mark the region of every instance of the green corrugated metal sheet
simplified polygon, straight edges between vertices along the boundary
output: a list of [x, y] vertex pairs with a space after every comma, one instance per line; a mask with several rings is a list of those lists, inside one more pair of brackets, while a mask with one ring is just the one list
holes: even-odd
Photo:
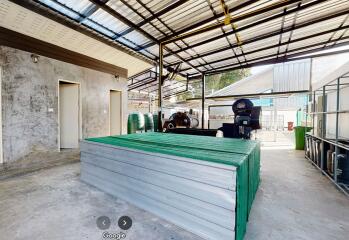
[[200, 136], [176, 134], [158, 133], [144, 133], [142, 134], [134, 134], [86, 139], [89, 141], [97, 142], [150, 152], [165, 154], [218, 163], [235, 166], [237, 167], [237, 201], [236, 210], [236, 240], [242, 240], [246, 231], [246, 226], [248, 218], [256, 192], [258, 188], [260, 180], [260, 146], [259, 142], [250, 140], [235, 139]]

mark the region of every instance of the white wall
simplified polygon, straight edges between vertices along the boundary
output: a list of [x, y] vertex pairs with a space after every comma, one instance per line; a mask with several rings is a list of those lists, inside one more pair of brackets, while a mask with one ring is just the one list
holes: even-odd
[[[317, 86], [319, 82], [324, 81], [330, 73], [335, 71], [335, 70], [348, 62], [349, 58], [349, 53], [345, 53], [343, 54], [339, 54], [328, 56], [315, 58], [312, 60], [312, 64], [311, 81], [313, 86]], [[327, 79], [331, 81], [336, 79]], [[348, 70], [349, 72], [349, 67]]]

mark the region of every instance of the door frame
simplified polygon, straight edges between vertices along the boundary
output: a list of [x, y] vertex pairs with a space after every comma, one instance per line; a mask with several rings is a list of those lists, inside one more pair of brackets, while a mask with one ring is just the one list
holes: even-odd
[[120, 135], [122, 135], [123, 131], [122, 133], [123, 127], [123, 109], [124, 111], [123, 106], [122, 95], [122, 91], [117, 89], [109, 89], [109, 93], [108, 92], [109, 98], [109, 135], [111, 135], [111, 120], [110, 122], [111, 118], [111, 94], [110, 94], [112, 91], [119, 92], [120, 94]]
[[81, 83], [79, 82], [62, 79], [58, 79], [57, 90], [57, 95], [58, 99], [57, 106], [58, 111], [57, 112], [58, 130], [58, 134], [57, 138], [58, 142], [58, 151], [61, 151], [60, 128], [60, 83], [64, 83], [77, 84], [78, 86], [78, 97], [79, 101], [78, 105], [79, 109], [79, 122], [78, 120], [79, 127], [78, 125], [79, 131], [79, 135], [78, 140], [81, 140], [82, 138], [82, 104], [81, 87]]

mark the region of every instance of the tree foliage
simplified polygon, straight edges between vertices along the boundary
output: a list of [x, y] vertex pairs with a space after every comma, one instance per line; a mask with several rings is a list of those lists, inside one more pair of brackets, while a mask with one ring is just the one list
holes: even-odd
[[206, 77], [206, 94], [210, 94], [221, 89], [230, 85], [250, 75], [250, 69], [238, 69], [240, 70], [236, 70], [215, 75], [211, 75]]
[[[207, 95], [219, 90], [232, 84], [251, 75], [250, 70], [251, 69], [238, 69], [240, 70], [236, 70], [223, 73], [219, 74], [206, 76], [206, 87], [205, 92]], [[188, 98], [201, 97], [201, 81], [196, 81], [195, 79], [195, 82], [190, 83], [190, 84], [192, 91], [177, 96], [177, 101], [181, 101], [186, 99]]]

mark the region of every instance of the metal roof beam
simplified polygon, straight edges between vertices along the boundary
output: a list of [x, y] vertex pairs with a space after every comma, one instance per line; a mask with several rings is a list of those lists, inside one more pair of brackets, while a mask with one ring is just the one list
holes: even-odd
[[143, 83], [139, 84], [136, 86], [130, 87], [129, 85], [128, 91], [134, 90], [149, 84], [154, 82], [158, 80], [156, 78], [154, 79], [150, 79], [152, 80], [145, 82], [141, 82]]
[[[187, 2], [189, 1], [187, 0], [179, 0], [170, 5], [156, 13], [154, 13], [154, 15], [146, 19], [145, 19], [141, 22], [136, 25], [139, 27], [141, 27], [146, 24], [149, 23], [157, 18], [158, 18], [172, 10], [173, 10], [178, 7]], [[121, 36], [123, 36], [135, 30], [136, 29], [130, 28], [120, 33]]]
[[[326, 47], [329, 42], [330, 44], [330, 42], [336, 34], [338, 32], [334, 32], [330, 37], [328, 41], [328, 43], [324, 44], [324, 47]], [[344, 25], [349, 18], [349, 15], [347, 15], [343, 20], [340, 25], [340, 27], [344, 26]]]
[[[286, 57], [280, 58], [281, 60], [284, 59], [295, 57], [306, 54], [308, 54], [321, 51], [323, 50], [330, 49], [335, 47], [346, 46], [349, 44], [349, 40], [348, 42], [338, 44], [334, 46], [324, 47], [308, 50], [306, 50], [312, 47], [315, 47], [319, 45], [323, 45], [325, 43], [323, 42], [319, 43], [310, 45], [307, 46], [294, 49], [288, 51], [288, 53], [295, 52], [303, 50], [305, 50], [305, 51], [298, 53], [297, 53], [290, 55], [286, 55]], [[255, 61], [263, 59], [277, 56], [277, 54], [272, 54], [264, 56], [249, 60], [249, 62]], [[220, 69], [235, 65], [236, 66], [238, 64], [228, 64], [230, 65], [221, 66], [216, 68], [216, 69]], [[342, 38], [342, 40], [349, 39], [349, 36]], [[333, 42], [337, 40], [332, 40]]]
[[[148, 90], [148, 93], [152, 93], [153, 92], [158, 91], [158, 83], [157, 83], [147, 86], [144, 85], [147, 85], [156, 81], [158, 80], [154, 80], [148, 83], [143, 85], [143, 86], [138, 86], [140, 87], [134, 89], [137, 89], [139, 91]], [[156, 88], [152, 89], [151, 90], [150, 92], [149, 89], [149, 88], [153, 88], [154, 87]], [[168, 88], [168, 85], [162, 88], [165, 89], [167, 86]], [[171, 89], [166, 89], [169, 90]], [[134, 90], [133, 88], [132, 90]], [[165, 92], [164, 90], [163, 92]]]
[[[295, 12], [295, 15], [294, 15], [292, 24], [288, 40], [288, 44], [290, 42], [293, 36], [293, 35], [295, 28], [297, 19], [299, 12], [299, 8], [300, 8], [302, 3], [299, 3], [298, 6], [298, 11]], [[285, 57], [288, 51], [289, 45], [289, 44], [286, 45], [286, 49], [284, 55]], [[285, 34], [285, 31], [284, 32]]]
[[[153, 16], [155, 16], [155, 13], [143, 3], [139, 0], [137, 0], [135, 1], [139, 4], [149, 12]], [[169, 30], [174, 34], [176, 34], [176, 32], [164, 22], [160, 19], [161, 18], [156, 17], [157, 20]], [[166, 34], [157, 27], [154, 24], [150, 23], [151, 25], [165, 36], [167, 36]], [[138, 13], [138, 11], [137, 11], [131, 7], [128, 7], [131, 9], [136, 13], [140, 15], [140, 16], [144, 18], [143, 16]], [[183, 44], [185, 44], [186, 46], [190, 46], [183, 40], [182, 39]], [[177, 44], [175, 45], [181, 49], [181, 46]], [[167, 49], [166, 47], [165, 49], [169, 51], [168, 47]], [[202, 60], [206, 63], [206, 62], [203, 58]], [[122, 0], [120, 0], [124, 2], [126, 1]], [[206, 70], [209, 70], [206, 68], [205, 66]], [[176, 56], [178, 57], [177, 54]], [[124, 4], [126, 4], [125, 2]]]
[[[239, 58], [235, 56], [237, 55], [235, 50], [234, 49], [234, 48], [231, 43], [228, 37], [225, 37], [225, 38], [233, 53], [235, 58], [237, 59], [240, 64], [241, 64]], [[216, 21], [219, 22], [218, 16], [212, 5], [210, 0], [206, 0], [208, 4], [211, 11], [216, 18]], [[224, 30], [222, 26], [221, 28], [220, 28], [223, 34], [227, 33]]]
[[[312, 58], [325, 56], [349, 52], [349, 49], [341, 50], [332, 52], [315, 54], [316, 55], [303, 56], [309, 54], [316, 53], [320, 51], [332, 49], [338, 47], [345, 46], [349, 46], [349, 41], [347, 42], [341, 43], [334, 46], [333, 45], [325, 48], [321, 47], [320, 48], [303, 51], [299, 53], [297, 53], [280, 58], [276, 58], [264, 60], [261, 60], [265, 58], [276, 57], [276, 55], [270, 55], [254, 59], [251, 59], [250, 62], [260, 60], [260, 61], [248, 64], [243, 66], [244, 67], [238, 66], [237, 65], [237, 64], [228, 65], [217, 68], [215, 69], [222, 69], [208, 72], [205, 73], [208, 75], [217, 74], [229, 71], [231, 71], [244, 68], [248, 68], [256, 66], [266, 65], [286, 62]], [[189, 76], [190, 79], [196, 78], [200, 75], [199, 74], [193, 75]]]
[[[160, 44], [160, 42], [153, 36], [141, 28], [139, 27], [134, 23], [123, 16], [107, 5], [101, 4], [103, 3], [99, 0], [88, 0], [91, 2], [97, 5], [102, 9], [107, 12], [114, 17], [125, 24], [132, 28], [133, 28], [139, 32], [150, 40], [157, 44]], [[174, 55], [182, 61], [185, 62], [183, 58], [177, 54], [171, 52], [173, 51], [165, 46], [164, 49]], [[190, 66], [195, 70], [201, 73], [201, 70], [197, 69], [195, 66], [190, 63], [186, 63]]]
[[[347, 10], [339, 12], [315, 19], [314, 20], [303, 23], [301, 23], [295, 26], [291, 26], [287, 28], [284, 28], [283, 33], [284, 33], [300, 29], [308, 26], [328, 20], [329, 20], [336, 17], [349, 14], [349, 10], [347, 8]], [[253, 38], [247, 39], [242, 42], [242, 45], [244, 45], [252, 43], [263, 40], [280, 35], [280, 30], [276, 31], [259, 36]], [[199, 55], [202, 57], [207, 56], [231, 49], [231, 47], [230, 46], [218, 49], [201, 54]], [[219, 39], [224, 36], [222, 35], [216, 37], [208, 39], [202, 42], [195, 44], [191, 45], [190, 48], [192, 48], [200, 46], [211, 42]], [[257, 24], [251, 24], [254, 26], [247, 25], [236, 30], [240, 31], [245, 30], [252, 27], [259, 25], [258, 21]], [[186, 59], [186, 61], [191, 61], [197, 58], [198, 57], [193, 57]], [[223, 35], [226, 36], [232, 34], [232, 32], [227, 33]], [[300, 9], [305, 9], [305, 5], [298, 8]], [[182, 51], [178, 50], [173, 52], [174, 53], [179, 53]], [[238, 44], [233, 44], [233, 47], [238, 47]], [[167, 54], [163, 57], [167, 57], [171, 55], [170, 54]], [[288, 14], [292, 12], [288, 11], [287, 14]], [[187, 48], [182, 49], [187, 51]], [[172, 63], [175, 64], [177, 63]], [[172, 65], [171, 63], [170, 66]]]
[[[155, 87], [156, 85], [156, 90], [155, 88], [156, 92], [158, 89], [158, 79], [154, 79], [151, 83], [150, 81], [149, 83], [144, 85], [137, 88], [137, 91], [142, 91], [148, 89], [152, 87]], [[156, 81], [157, 83], [155, 84], [153, 84], [149, 86], [144, 86], [149, 84]]]
[[114, 17], [125, 24], [141, 33], [143, 35], [147, 38], [155, 43], [159, 44], [159, 41], [153, 36], [141, 28], [139, 27], [134, 23], [116, 11], [107, 5], [103, 4], [104, 3], [100, 0], [88, 0], [91, 2], [95, 4], [100, 8], [107, 12]]
[[[187, 84], [181, 83], [183, 85], [179, 86], [175, 86], [174, 88], [165, 89], [167, 90], [163, 91], [163, 93], [167, 93], [177, 89], [185, 87], [184, 88], [188, 87], [185, 85]], [[148, 93], [154, 92], [152, 91]]]
[[[234, 98], [248, 98], [263, 97], [282, 96], [288, 96], [296, 94], [306, 94], [310, 92], [307, 90], [299, 90], [297, 91], [290, 91], [280, 92], [262, 93], [244, 94], [230, 95], [216, 96], [206, 97], [206, 99], [210, 99], [213, 100], [217, 99]], [[191, 99], [187, 99], [187, 101], [200, 100], [202, 99], [200, 98], [189, 98]], [[227, 106], [232, 106], [230, 105], [224, 105]], [[221, 105], [217, 105], [215, 106], [219, 106]]]
[[[166, 37], [160, 40], [161, 43], [167, 42], [167, 43], [180, 40], [186, 38], [200, 34], [206, 32], [225, 26], [225, 22], [220, 22], [219, 24], [215, 24], [199, 29], [198, 28], [217, 19], [214, 16], [212, 17], [200, 22], [183, 29], [177, 31], [177, 34], [184, 34], [182, 35], [174, 35]], [[255, 17], [257, 15], [261, 14], [280, 8], [296, 3], [300, 2], [300, 0], [286, 0], [274, 3], [266, 7], [259, 9], [231, 18], [231, 22], [235, 22], [247, 19], [251, 17]], [[248, 1], [233, 8], [229, 9], [229, 13], [231, 13], [253, 3], [258, 1]], [[224, 16], [224, 12], [217, 15], [219, 18]]]
[[[135, 13], [143, 19], [147, 19], [140, 13], [132, 6], [125, 0], [120, 0], [121, 2]], [[154, 24], [150, 22], [149, 24], [154, 28], [165, 36], [166, 36], [165, 32], [164, 32], [160, 29]], [[135, 1], [138, 3], [145, 8], [145, 9], [151, 13], [152, 13], [151, 10], [146, 7], [146, 5], [141, 2], [137, 0]]]
[[[282, 18], [281, 23], [281, 27], [280, 31], [278, 44], [277, 49], [278, 47], [277, 52], [277, 58], [278, 58], [280, 50], [280, 46], [282, 45], [282, 36], [284, 32], [285, 19], [285, 15]], [[287, 11], [287, 8], [285, 8], [284, 11], [285, 14]]]
[[[282, 12], [273, 16], [251, 24], [241, 27], [236, 30], [236, 32], [239, 32], [259, 25], [278, 18], [283, 16], [285, 13]], [[222, 38], [223, 37], [228, 36], [234, 34], [234, 30], [229, 32], [225, 34], [213, 37], [197, 43], [193, 44], [188, 48], [184, 48], [183, 50], [187, 50], [191, 48], [198, 47], [205, 44], [215, 41]], [[249, 43], [254, 42], [258, 40], [262, 40], [269, 37], [277, 36], [281, 33], [278, 31], [276, 31], [269, 34], [267, 34], [253, 38], [246, 40], [242, 41], [242, 45]], [[309, 7], [313, 6], [314, 3], [310, 4], [301, 6], [298, 10], [304, 10], [305, 9]], [[293, 12], [297, 11], [297, 9], [292, 9], [287, 11], [287, 14], [293, 13]], [[322, 21], [330, 19], [337, 16], [330, 15], [329, 17], [323, 19]], [[317, 22], [308, 22], [305, 26], [301, 26], [302, 27], [304, 27], [312, 24]], [[230, 48], [228, 47], [216, 51], [220, 52], [221, 51], [227, 50]], [[181, 51], [182, 50], [178, 50], [173, 52], [174, 53], [180, 53]], [[325, 0], [319, 0], [316, 4], [320, 2], [327, 1]], [[170, 56], [170, 54], [166, 54], [163, 58]], [[284, 32], [289, 31], [289, 28], [284, 30]], [[295, 29], [300, 28], [299, 24]], [[239, 45], [235, 44], [234, 46], [236, 47]], [[334, 14], [337, 15], [339, 14]]]
[[173, 96], [178, 96], [176, 95], [182, 94], [187, 92], [187, 90], [183, 90], [185, 91], [180, 91], [176, 93], [164, 96], [163, 99], [165, 99], [169, 98]]
[[[157, 84], [152, 84], [152, 85], [144, 87], [140, 89], [136, 89], [140, 91], [151, 88], [156, 87], [155, 89], [153, 89], [150, 91], [148, 92], [151, 93], [156, 91], [159, 89], [157, 89], [158, 84], [156, 83]], [[196, 78], [194, 79], [189, 80], [189, 79], [186, 81], [194, 82], [196, 81], [194, 81], [195, 79], [197, 80], [201, 82], [201, 79], [196, 79]]]
[[[89, 17], [96, 12], [99, 8], [100, 7], [94, 4], [93, 4], [86, 10], [84, 10], [86, 11], [81, 14], [85, 17], [83, 17], [80, 19], [79, 20], [80, 23]], [[105, 4], [110, 0], [102, 0], [103, 4]]]
[[[251, 54], [256, 53], [274, 48], [277, 48], [282, 46], [287, 45], [298, 42], [303, 41], [308, 39], [313, 38], [335, 32], [343, 30], [349, 29], [349, 25], [345, 26], [344, 26], [315, 34], [299, 38], [289, 41], [268, 46], [250, 51], [243, 54], [239, 54], [233, 57], [241, 57], [245, 55], [245, 56]], [[208, 62], [208, 64], [212, 64], [221, 62], [227, 60], [234, 58], [230, 56], [229, 57], [223, 58], [221, 58], [217, 60]], [[338, 41], [335, 39], [334, 41], [332, 38], [332, 40], [327, 43]], [[283, 54], [286, 52], [286, 54], [288, 50], [281, 54], [278, 50], [278, 53], [279, 55]], [[197, 65], [197, 67], [200, 67], [204, 65], [204, 64], [200, 65]], [[186, 69], [181, 69], [184, 71], [189, 70], [188, 68]], [[288, 52], [292, 52], [292, 49], [291, 51]], [[312, 46], [311, 44], [310, 48]]]
[[132, 89], [137, 88], [140, 86], [141, 86], [154, 79], [156, 79], [156, 73], [152, 71], [150, 71], [144, 74], [145, 75], [144, 78], [137, 81], [136, 82], [132, 81], [133, 80], [135, 79], [133, 78], [131, 79], [131, 83], [132, 84], [128, 84], [128, 88], [132, 90]]
[[150, 72], [154, 72], [155, 74], [155, 71], [147, 69], [148, 70], [145, 70], [141, 72], [129, 77], [128, 80], [132, 79], [147, 73]]
[[[200, 27], [205, 24], [215, 20], [216, 18], [217, 17], [212, 17], [207, 19], [189, 27], [178, 31], [174, 34], [170, 36], [160, 39], [161, 42], [169, 39], [173, 37], [196, 28]], [[230, 13], [257, 2], [259, 1], [254, 0], [250, 0], [243, 3], [238, 5], [239, 6], [234, 7], [229, 10]], [[151, 43], [149, 44], [145, 44], [143, 47], [143, 49], [150, 47], [154, 45], [155, 44]], [[217, 14], [218, 19], [219, 18], [224, 16], [224, 14], [222, 12], [221, 14]]]

